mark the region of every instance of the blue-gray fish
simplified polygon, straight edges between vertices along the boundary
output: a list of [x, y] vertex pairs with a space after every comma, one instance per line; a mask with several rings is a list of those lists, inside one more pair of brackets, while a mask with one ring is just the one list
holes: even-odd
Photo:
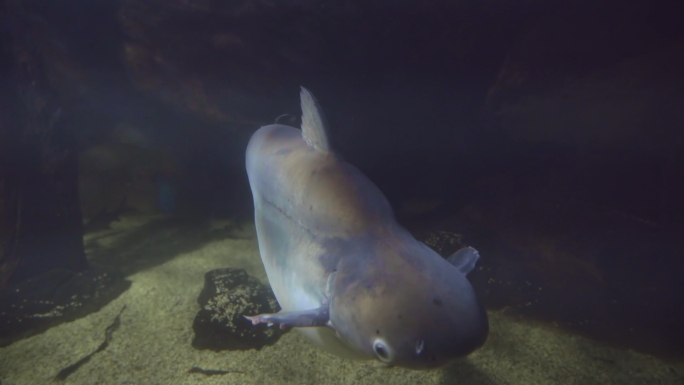
[[248, 317], [255, 324], [264, 323], [296, 328], [321, 347], [340, 356], [354, 358], [376, 358], [391, 365], [420, 369], [433, 368], [470, 353], [482, 345], [488, 333], [488, 317], [466, 275], [474, 268], [479, 255], [474, 248], [463, 248], [446, 260], [415, 238], [397, 222], [388, 201], [375, 184], [354, 166], [342, 160], [331, 150], [322, 113], [312, 94], [301, 87], [302, 129], [278, 124], [262, 127], [252, 135], [246, 154], [246, 165], [255, 208], [255, 219], [260, 253], [270, 284], [283, 311], [276, 314], [264, 314]]

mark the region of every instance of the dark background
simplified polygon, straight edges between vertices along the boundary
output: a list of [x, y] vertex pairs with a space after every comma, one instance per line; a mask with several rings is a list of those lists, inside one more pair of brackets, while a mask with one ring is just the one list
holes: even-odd
[[[251, 217], [252, 205], [242, 157], [251, 132], [287, 112], [292, 125], [298, 125], [300, 84], [313, 91], [326, 112], [335, 150], [375, 181], [393, 204], [401, 221], [425, 241], [434, 234], [457, 237], [459, 245], [474, 245], [482, 254], [481, 268], [470, 277], [488, 308], [510, 311], [621, 346], [670, 357], [684, 357], [684, 156], [684, 29], [682, 5], [672, 1], [345, 1], [303, 0], [286, 2], [197, 0], [22, 1], [32, 16], [27, 29], [44, 57], [45, 73], [61, 104], [62, 136], [81, 152], [79, 181], [84, 218], [89, 218], [105, 207], [115, 207], [123, 196], [138, 213], [157, 212], [158, 181], [166, 181], [176, 190], [173, 215], [184, 218]], [[430, 245], [448, 254], [444, 238]]]

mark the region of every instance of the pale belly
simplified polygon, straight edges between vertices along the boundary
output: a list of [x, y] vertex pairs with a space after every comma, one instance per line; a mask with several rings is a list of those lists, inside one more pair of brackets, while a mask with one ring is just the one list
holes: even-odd
[[[278, 210], [261, 200], [255, 203], [255, 220], [261, 257], [271, 286], [282, 309], [286, 311], [320, 308], [326, 300], [325, 293], [327, 282], [327, 274], [316, 258], [320, 247], [309, 233], [296, 226]], [[295, 328], [322, 349], [347, 359], [368, 359], [373, 358], [351, 348], [336, 336], [335, 329], [328, 327], [313, 327], [309, 328]]]

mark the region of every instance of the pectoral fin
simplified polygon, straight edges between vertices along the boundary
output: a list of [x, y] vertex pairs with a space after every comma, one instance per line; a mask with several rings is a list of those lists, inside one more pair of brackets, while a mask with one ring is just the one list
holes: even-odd
[[265, 323], [269, 325], [278, 324], [281, 329], [285, 329], [289, 327], [316, 327], [327, 326], [329, 322], [329, 306], [326, 305], [319, 308], [299, 311], [283, 311], [273, 314], [262, 314], [254, 316], [245, 316], [245, 318], [249, 320], [255, 325], [262, 323]]

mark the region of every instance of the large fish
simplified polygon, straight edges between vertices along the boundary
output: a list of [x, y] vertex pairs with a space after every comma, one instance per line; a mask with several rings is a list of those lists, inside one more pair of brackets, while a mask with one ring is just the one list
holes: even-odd
[[262, 127], [252, 135], [246, 154], [246, 165], [255, 208], [255, 219], [260, 253], [271, 285], [282, 310], [276, 314], [265, 314], [248, 317], [254, 324], [265, 323], [296, 328], [324, 349], [344, 357], [375, 358], [392, 365], [418, 369], [433, 368], [470, 353], [482, 345], [488, 333], [488, 318], [466, 276], [474, 267], [479, 255], [473, 248], [464, 248], [446, 260], [415, 238], [396, 221], [388, 201], [374, 183], [356, 168], [337, 157], [330, 147], [322, 113], [312, 94], [301, 87], [302, 129], [278, 124]]

